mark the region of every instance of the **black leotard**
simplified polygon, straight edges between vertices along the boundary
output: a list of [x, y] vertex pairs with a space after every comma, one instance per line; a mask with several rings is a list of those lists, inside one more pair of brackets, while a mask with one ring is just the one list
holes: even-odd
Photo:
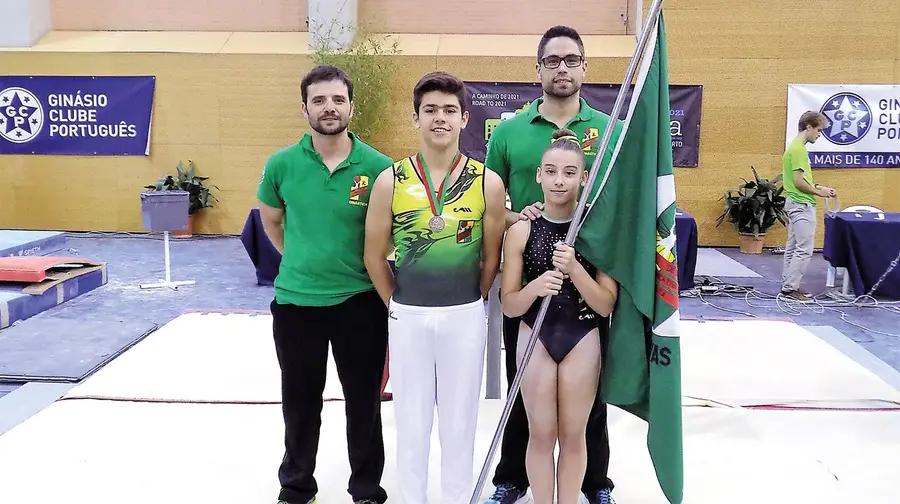
[[[608, 324], [608, 318], [601, 317], [586, 304], [570, 278], [565, 278], [559, 294], [552, 296], [550, 304], [539, 334], [539, 339], [555, 362], [560, 363], [565, 357], [584, 336], [592, 330]], [[552, 263], [552, 257], [556, 244], [565, 240], [571, 220], [564, 222], [553, 222], [542, 216], [531, 222], [531, 227], [523, 255], [523, 274], [525, 283], [531, 282], [547, 271], [556, 269]], [[538, 298], [520, 319], [533, 329], [543, 298]], [[576, 259], [585, 269], [591, 278], [595, 278], [596, 268], [576, 251]]]

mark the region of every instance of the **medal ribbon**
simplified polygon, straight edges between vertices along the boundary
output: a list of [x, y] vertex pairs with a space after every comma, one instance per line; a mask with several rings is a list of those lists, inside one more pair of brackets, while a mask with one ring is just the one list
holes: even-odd
[[444, 190], [445, 186], [461, 159], [461, 155], [458, 151], [454, 157], [453, 162], [445, 177], [437, 191], [438, 194], [436, 202], [433, 189], [433, 184], [427, 166], [421, 153], [417, 154], [416, 158], [418, 171], [422, 174], [425, 181], [427, 195], [433, 216], [441, 216], [446, 194]]

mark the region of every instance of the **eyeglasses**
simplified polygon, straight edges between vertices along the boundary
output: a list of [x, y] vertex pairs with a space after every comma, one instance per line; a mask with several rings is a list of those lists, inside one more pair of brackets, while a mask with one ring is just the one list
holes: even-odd
[[584, 60], [582, 55], [568, 55], [562, 58], [558, 56], [547, 56], [541, 59], [541, 64], [548, 69], [554, 69], [559, 67], [561, 62], [565, 61], [566, 67], [573, 68], [580, 66]]

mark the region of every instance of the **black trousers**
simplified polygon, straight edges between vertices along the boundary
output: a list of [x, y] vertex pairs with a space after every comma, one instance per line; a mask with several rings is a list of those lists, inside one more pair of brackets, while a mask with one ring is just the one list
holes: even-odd
[[[520, 392], [514, 402], [502, 439], [499, 461], [492, 481], [493, 485], [511, 484], [522, 489], [529, 488], [525, 460], [529, 435], [528, 420]], [[612, 490], [613, 484], [608, 475], [610, 452], [607, 425], [607, 404], [600, 402], [599, 388], [588, 423], [586, 432], [587, 450], [587, 465], [582, 490], [587, 496], [605, 488]], [[502, 329], [506, 360], [505, 364], [508, 383], [512, 385], [517, 371], [516, 362], [516, 352], [520, 318], [509, 318], [504, 315]]]
[[279, 499], [295, 504], [305, 504], [317, 494], [318, 488], [314, 475], [320, 432], [329, 342], [345, 398], [348, 452], [351, 473], [347, 490], [354, 500], [369, 499], [384, 503], [388, 497], [380, 484], [385, 461], [381, 414], [381, 383], [385, 362], [388, 337], [386, 307], [374, 290], [351, 297], [339, 305], [324, 307], [303, 307], [272, 302], [273, 328], [277, 356], [282, 374], [282, 406], [285, 425], [285, 454], [278, 473], [281, 486]]

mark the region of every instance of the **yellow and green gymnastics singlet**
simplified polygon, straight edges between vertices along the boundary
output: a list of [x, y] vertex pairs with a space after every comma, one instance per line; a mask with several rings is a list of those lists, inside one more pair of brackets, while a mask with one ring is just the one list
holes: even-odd
[[396, 282], [393, 300], [400, 304], [418, 306], [450, 306], [470, 303], [481, 298], [480, 288], [483, 218], [485, 209], [484, 190], [484, 164], [458, 154], [449, 173], [455, 173], [463, 162], [459, 178], [448, 187], [450, 175], [436, 187], [432, 184], [426, 167], [420, 155], [398, 161], [393, 165], [394, 177], [392, 211], [393, 215], [392, 234], [395, 248]]

